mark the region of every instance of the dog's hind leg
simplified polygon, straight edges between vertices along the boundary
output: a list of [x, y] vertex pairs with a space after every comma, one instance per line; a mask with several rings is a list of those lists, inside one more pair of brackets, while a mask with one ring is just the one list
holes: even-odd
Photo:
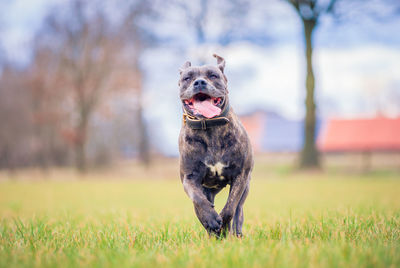
[[235, 212], [233, 220], [233, 229], [236, 235], [236, 236], [241, 237], [242, 235], [242, 227], [244, 218], [243, 213], [243, 205], [246, 199], [249, 192], [249, 185], [247, 185], [245, 190], [242, 195]]
[[220, 215], [223, 221], [222, 230], [222, 235], [225, 236], [231, 232], [231, 222], [237, 209], [239, 203], [248, 185], [249, 173], [244, 174], [236, 178], [234, 182], [231, 185], [229, 194], [227, 202], [224, 207], [220, 213]]

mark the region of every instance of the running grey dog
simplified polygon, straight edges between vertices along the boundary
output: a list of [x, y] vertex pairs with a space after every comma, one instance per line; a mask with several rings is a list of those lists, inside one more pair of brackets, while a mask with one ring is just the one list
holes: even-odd
[[[179, 138], [180, 164], [180, 176], [185, 191], [193, 202], [197, 217], [210, 235], [225, 236], [231, 232], [231, 222], [233, 218], [233, 231], [238, 237], [242, 236], [243, 214], [243, 205], [248, 194], [249, 190], [250, 175], [253, 167], [253, 153], [248, 135], [229, 104], [227, 84], [227, 79], [224, 73], [225, 61], [221, 56], [213, 55], [217, 60], [217, 66], [208, 65], [200, 66], [191, 66], [191, 62], [186, 62], [180, 70], [180, 97], [183, 107], [183, 123]], [[220, 214], [214, 210], [214, 196], [221, 191], [226, 185], [230, 185], [229, 195], [226, 203]]]

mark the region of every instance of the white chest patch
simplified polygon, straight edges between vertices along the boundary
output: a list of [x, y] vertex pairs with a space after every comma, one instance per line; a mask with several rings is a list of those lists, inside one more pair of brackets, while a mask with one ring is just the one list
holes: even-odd
[[225, 166], [228, 166], [220, 162], [217, 162], [217, 163], [213, 165], [207, 164], [206, 165], [209, 169], [213, 176], [219, 177], [222, 181], [224, 178], [222, 175], [222, 171]]

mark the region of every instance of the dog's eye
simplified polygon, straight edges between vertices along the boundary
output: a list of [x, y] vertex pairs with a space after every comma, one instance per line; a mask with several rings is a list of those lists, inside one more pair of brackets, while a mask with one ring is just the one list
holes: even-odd
[[184, 76], [183, 81], [188, 81], [192, 78], [189, 76], [185, 77]]
[[219, 77], [219, 76], [215, 74], [211, 74], [208, 76], [212, 79], [218, 79]]

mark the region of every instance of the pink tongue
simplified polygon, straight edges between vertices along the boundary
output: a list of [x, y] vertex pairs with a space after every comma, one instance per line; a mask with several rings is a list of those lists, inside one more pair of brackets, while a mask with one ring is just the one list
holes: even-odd
[[193, 105], [194, 105], [195, 110], [202, 115], [207, 118], [211, 118], [216, 116], [220, 114], [221, 110], [221, 109], [213, 105], [211, 99], [207, 99], [209, 100], [199, 101], [194, 101]]

